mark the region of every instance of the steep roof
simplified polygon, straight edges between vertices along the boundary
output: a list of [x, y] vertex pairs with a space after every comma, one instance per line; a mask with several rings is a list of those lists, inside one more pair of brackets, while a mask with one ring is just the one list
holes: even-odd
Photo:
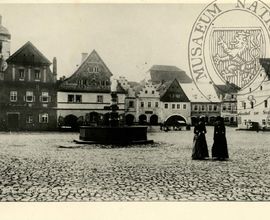
[[165, 82], [159, 86], [158, 90], [160, 94], [160, 100], [166, 102], [189, 102], [189, 99], [182, 88], [177, 79], [173, 79], [175, 80]]
[[33, 44], [29, 41], [26, 43], [13, 54], [7, 59], [7, 63], [17, 64], [24, 65], [38, 66], [41, 65], [50, 65], [51, 63]]
[[155, 83], [157, 83], [177, 79], [179, 83], [191, 83], [192, 81], [190, 77], [184, 71], [179, 68], [175, 66], [163, 65], [153, 65], [150, 69], [150, 74], [151, 80]]
[[230, 82], [227, 83], [222, 85], [213, 85], [216, 92], [218, 96], [222, 95], [223, 96], [226, 94], [231, 94], [236, 93], [241, 89], [238, 86], [232, 83], [228, 83]]

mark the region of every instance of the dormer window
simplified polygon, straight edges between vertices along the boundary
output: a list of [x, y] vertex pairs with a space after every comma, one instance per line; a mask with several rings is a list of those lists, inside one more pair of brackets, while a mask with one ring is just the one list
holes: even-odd
[[39, 69], [36, 69], [34, 72], [34, 76], [35, 80], [40, 80], [41, 78], [41, 73]]
[[23, 69], [19, 69], [19, 79], [24, 79], [25, 77], [25, 70]]

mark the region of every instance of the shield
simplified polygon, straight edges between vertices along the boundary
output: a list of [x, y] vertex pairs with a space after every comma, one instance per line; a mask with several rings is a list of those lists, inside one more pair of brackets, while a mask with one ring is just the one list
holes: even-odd
[[234, 84], [241, 88], [243, 88], [255, 79], [261, 68], [259, 62], [259, 58], [265, 57], [266, 51], [265, 40], [262, 29], [260, 27], [256, 28], [223, 28], [213, 28], [210, 37], [210, 51], [211, 61], [214, 68], [217, 74], [223, 82], [229, 82]]

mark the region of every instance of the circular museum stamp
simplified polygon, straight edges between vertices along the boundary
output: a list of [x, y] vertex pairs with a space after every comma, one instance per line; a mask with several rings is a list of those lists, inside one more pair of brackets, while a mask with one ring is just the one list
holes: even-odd
[[210, 82], [216, 85], [228, 83], [236, 85], [242, 90], [250, 86], [256, 80], [262, 69], [259, 58], [270, 57], [270, 6], [259, 0], [252, 1], [242, 0], [237, 0], [233, 3], [225, 4], [224, 1], [216, 0], [205, 7], [198, 17], [192, 28], [189, 39], [188, 52], [189, 65], [192, 77], [198, 89], [203, 93], [200, 87], [200, 82]]

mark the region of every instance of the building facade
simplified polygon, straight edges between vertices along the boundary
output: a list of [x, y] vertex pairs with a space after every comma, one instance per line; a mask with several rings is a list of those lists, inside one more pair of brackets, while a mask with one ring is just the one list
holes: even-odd
[[261, 70], [256, 79], [250, 86], [238, 92], [237, 97], [238, 122], [238, 129], [248, 129], [252, 128], [254, 122], [258, 125], [257, 129], [270, 129], [270, 102], [269, 98], [270, 90], [270, 79], [269, 75], [270, 71], [270, 59], [259, 59], [262, 66]]
[[30, 42], [28, 42], [3, 62], [6, 62], [4, 69], [1, 73], [0, 88], [0, 109], [1, 127], [5, 130], [55, 130], [57, 126], [56, 108], [57, 104], [57, 97], [56, 72], [52, 72], [50, 69], [51, 62]]
[[[57, 112], [59, 126], [65, 126], [76, 127], [83, 124], [100, 124], [107, 123], [109, 115], [111, 102], [111, 88], [112, 80], [111, 82], [112, 73], [95, 50], [88, 56], [83, 54], [81, 66], [68, 78], [61, 82], [58, 89]], [[125, 110], [125, 91], [118, 82], [116, 88], [118, 96], [118, 101], [119, 113], [123, 114]]]

